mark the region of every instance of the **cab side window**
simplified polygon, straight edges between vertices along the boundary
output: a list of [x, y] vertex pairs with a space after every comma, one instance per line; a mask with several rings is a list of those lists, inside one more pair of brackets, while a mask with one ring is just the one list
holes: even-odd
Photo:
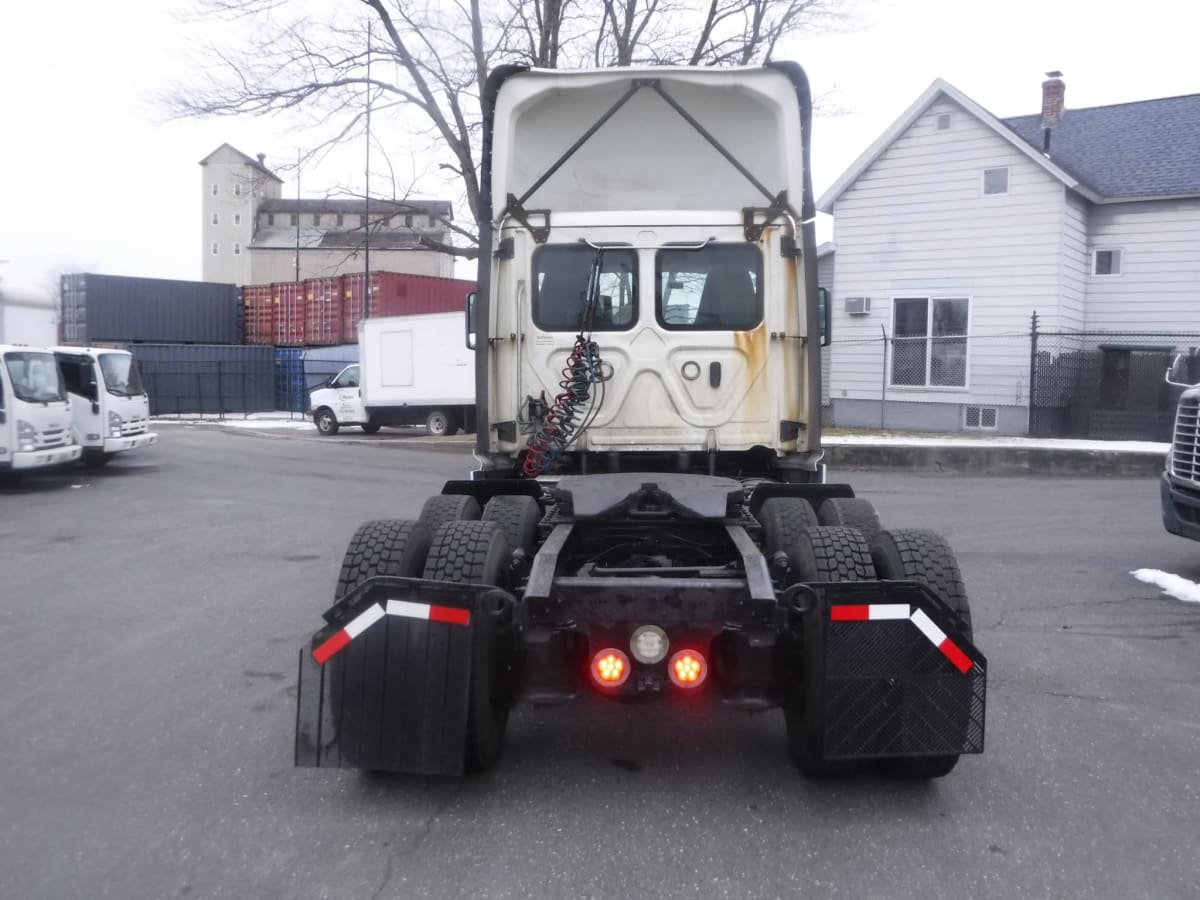
[[346, 369], [335, 381], [334, 386], [338, 388], [352, 388], [359, 387], [360, 376], [359, 375], [359, 368], [355, 366]]
[[65, 387], [67, 391], [94, 401], [98, 396], [98, 391], [93, 364], [91, 358], [65, 357], [60, 356], [58, 360]]

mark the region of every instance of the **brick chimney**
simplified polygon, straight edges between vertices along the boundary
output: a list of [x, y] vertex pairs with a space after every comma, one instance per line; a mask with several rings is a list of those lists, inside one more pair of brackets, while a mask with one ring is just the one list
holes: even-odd
[[1043, 153], [1049, 155], [1051, 130], [1060, 124], [1064, 114], [1065, 84], [1060, 71], [1051, 71], [1046, 73], [1048, 79], [1042, 82], [1042, 103]]

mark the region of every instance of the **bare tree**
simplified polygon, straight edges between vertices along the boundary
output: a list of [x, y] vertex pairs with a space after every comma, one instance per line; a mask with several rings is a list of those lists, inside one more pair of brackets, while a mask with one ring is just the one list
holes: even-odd
[[[840, 30], [854, 21], [854, 6], [866, 0], [506, 0], [485, 3], [480, 0], [342, 0], [335, 18], [321, 19], [282, 0], [198, 0], [192, 24], [223, 23], [222, 40], [200, 44], [204, 64], [195, 79], [172, 87], [161, 99], [172, 114], [181, 118], [298, 112], [322, 133], [304, 161], [306, 166], [364, 130], [368, 96], [374, 116], [413, 124], [408, 143], [439, 158], [439, 168], [458, 180], [469, 223], [478, 223], [481, 208], [478, 170], [480, 101], [489, 72], [498, 64], [512, 62], [544, 68], [648, 64], [741, 65], [771, 60], [781, 40], [794, 35]], [[462, 256], [477, 256], [475, 229], [446, 220], [445, 228], [467, 239], [468, 246], [426, 245]], [[247, 36], [241, 46], [229, 46], [228, 33], [238, 29]]]

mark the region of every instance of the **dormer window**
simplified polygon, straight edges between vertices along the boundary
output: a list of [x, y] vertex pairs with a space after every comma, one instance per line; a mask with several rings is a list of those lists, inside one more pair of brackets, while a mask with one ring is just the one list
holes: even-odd
[[936, 131], [947, 131], [951, 129], [952, 121], [951, 113], [943, 113], [936, 116]]

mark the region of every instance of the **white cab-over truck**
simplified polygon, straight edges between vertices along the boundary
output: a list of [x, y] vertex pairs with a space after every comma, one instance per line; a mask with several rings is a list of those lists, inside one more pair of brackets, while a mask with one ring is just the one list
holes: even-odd
[[87, 347], [55, 347], [54, 351], [71, 401], [71, 417], [75, 440], [82, 448], [82, 459], [87, 466], [104, 465], [117, 454], [152, 445], [157, 442], [157, 435], [149, 430], [149, 398], [144, 388], [139, 369], [131, 353], [125, 350]]
[[587, 692], [609, 702], [650, 701], [685, 706], [709, 698], [737, 711], [782, 710], [793, 760], [810, 777], [838, 776], [868, 762], [893, 776], [924, 779], [949, 774], [961, 756], [983, 750], [986, 661], [974, 644], [969, 605], [958, 565], [948, 543], [932, 530], [883, 528], [873, 507], [846, 485], [825, 482], [820, 435], [820, 351], [828, 326], [819, 301], [810, 154], [811, 97], [806, 75], [794, 62], [755, 68], [616, 68], [593, 71], [528, 70], [508, 65], [492, 71], [483, 93], [478, 293], [473, 303], [478, 467], [469, 480], [448, 481], [415, 518], [367, 521], [351, 539], [324, 624], [300, 653], [296, 763], [440, 775], [487, 769], [499, 760], [511, 706], [568, 702]]
[[359, 363], [347, 366], [332, 379], [310, 390], [309, 408], [318, 432], [327, 435], [336, 434], [342, 425], [357, 425], [370, 434], [382, 427], [424, 425], [432, 435], [454, 434], [461, 427], [469, 433], [474, 430], [475, 392], [474, 355], [466, 345], [464, 313], [439, 313], [364, 319], [359, 324]]
[[55, 356], [49, 349], [0, 344], [0, 473], [50, 467], [79, 460], [82, 448], [73, 440], [70, 405]]

